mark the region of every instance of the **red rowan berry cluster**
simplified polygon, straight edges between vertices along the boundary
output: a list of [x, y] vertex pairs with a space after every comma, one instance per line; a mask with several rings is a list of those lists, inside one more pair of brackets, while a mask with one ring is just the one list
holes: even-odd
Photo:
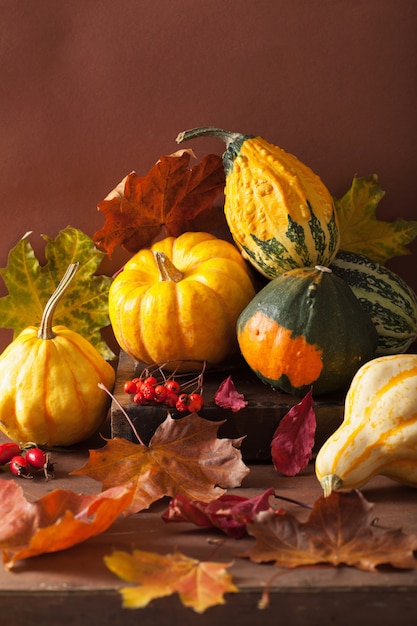
[[203, 399], [201, 391], [201, 374], [197, 378], [196, 390], [189, 393], [187, 391], [195, 381], [195, 380], [182, 385], [177, 380], [172, 377], [159, 379], [147, 371], [141, 376], [129, 380], [124, 383], [124, 391], [132, 396], [133, 402], [137, 404], [144, 405], [150, 403], [162, 404], [171, 408], [175, 408], [180, 413], [188, 412], [192, 413], [197, 412], [202, 408], [203, 403]]
[[43, 471], [44, 475], [47, 480], [53, 478], [53, 466], [49, 459], [49, 455], [35, 444], [31, 443], [20, 445], [13, 442], [7, 442], [0, 445], [0, 466], [7, 466], [13, 475], [24, 478], [34, 478], [33, 472], [39, 471]]

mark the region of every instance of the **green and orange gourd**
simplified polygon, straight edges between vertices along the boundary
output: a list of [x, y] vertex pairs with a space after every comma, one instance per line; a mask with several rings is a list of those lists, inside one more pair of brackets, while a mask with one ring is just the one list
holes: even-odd
[[232, 236], [241, 253], [264, 276], [271, 279], [284, 272], [299, 267], [312, 267], [316, 265], [330, 265], [339, 248], [340, 236], [337, 215], [331, 194], [318, 176], [295, 156], [270, 143], [260, 136], [246, 135], [211, 127], [203, 127], [181, 132], [176, 139], [178, 143], [203, 136], [215, 136], [226, 142], [226, 149], [223, 156], [226, 179], [224, 213]]
[[374, 324], [347, 284], [326, 267], [317, 266], [313, 268], [300, 268], [283, 273], [261, 289], [239, 316], [237, 324], [237, 335], [240, 351], [250, 367], [264, 383], [288, 393], [303, 395], [312, 387], [314, 395], [336, 392], [347, 388], [356, 372], [362, 364], [374, 357], [378, 339]]

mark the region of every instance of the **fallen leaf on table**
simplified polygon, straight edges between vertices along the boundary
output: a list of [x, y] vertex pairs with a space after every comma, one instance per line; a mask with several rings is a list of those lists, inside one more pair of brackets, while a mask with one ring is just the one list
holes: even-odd
[[0, 525], [0, 548], [3, 554], [3, 561], [9, 569], [15, 562], [42, 554], [67, 549], [105, 531], [129, 504], [133, 494], [132, 489], [126, 486], [115, 487], [96, 495], [80, 495], [68, 490], [55, 489], [35, 502], [27, 501], [20, 486], [13, 481], [0, 480], [0, 499], [2, 503], [2, 511]]
[[364, 255], [373, 261], [382, 264], [394, 257], [410, 254], [410, 252], [405, 246], [413, 241], [417, 235], [417, 221], [409, 221], [399, 218], [391, 222], [376, 219], [376, 209], [385, 192], [381, 188], [376, 175], [354, 178], [351, 187], [343, 197], [335, 200], [341, 235], [340, 249]]
[[254, 562], [274, 562], [278, 567], [290, 568], [326, 563], [336, 566], [344, 564], [361, 570], [375, 571], [378, 565], [386, 564], [398, 568], [413, 569], [417, 568], [417, 560], [412, 554], [417, 548], [417, 535], [408, 535], [399, 530], [391, 530], [378, 534], [372, 527], [372, 507], [358, 490], [349, 492], [333, 492], [327, 499], [323, 496], [316, 501], [306, 522], [299, 522], [292, 514], [275, 515], [269, 511], [260, 513], [253, 524], [248, 524], [248, 531], [256, 540], [254, 546], [241, 556], [249, 557]]
[[178, 552], [173, 554], [161, 555], [149, 552], [136, 550], [131, 554], [121, 551], [115, 551], [109, 556], [105, 557], [105, 564], [114, 573], [122, 579], [138, 585], [122, 588], [120, 592], [123, 598], [123, 607], [133, 609], [146, 607], [152, 600], [178, 593], [182, 604], [200, 614], [210, 607], [225, 603], [224, 593], [234, 593], [238, 591], [232, 580], [231, 575], [226, 571], [230, 564], [200, 561], [186, 557]]
[[230, 409], [234, 412], [236, 412], [248, 405], [243, 394], [239, 393], [236, 389], [231, 374], [225, 380], [220, 383], [219, 387], [214, 395], [214, 403], [221, 408]]
[[[238, 539], [246, 535], [246, 525], [254, 521], [255, 515], [261, 511], [271, 509], [269, 499], [275, 493], [272, 488], [267, 490], [259, 496], [248, 498], [231, 494], [226, 494], [210, 502], [192, 501], [186, 497], [179, 494], [170, 501], [168, 508], [162, 515], [162, 519], [167, 522], [189, 522], [201, 527], [218, 528], [230, 537]], [[281, 513], [282, 509], [273, 511], [277, 514]]]
[[80, 334], [97, 348], [105, 359], [115, 358], [113, 353], [102, 338], [100, 330], [110, 324], [108, 312], [108, 294], [112, 278], [95, 274], [105, 254], [96, 248], [91, 238], [75, 228], [67, 227], [53, 240], [43, 234], [42, 238], [46, 241], [45, 254], [47, 262], [41, 266], [29, 241], [29, 232], [9, 252], [7, 268], [0, 268], [0, 273], [5, 283], [9, 294], [0, 298], [0, 327], [14, 329], [14, 338], [27, 327], [40, 325], [44, 307], [60, 281], [70, 263], [79, 262], [79, 270], [58, 306], [54, 315], [54, 325], [61, 324]]
[[150, 246], [157, 237], [175, 236], [192, 229], [194, 220], [204, 211], [211, 208], [215, 199], [223, 192], [225, 181], [224, 167], [220, 156], [212, 154], [208, 155], [192, 168], [188, 167], [192, 151], [182, 150], [168, 156], [162, 156], [145, 176], [138, 176], [134, 171], [126, 176], [113, 191], [97, 207], [105, 218], [105, 225], [93, 235], [94, 242], [110, 255], [118, 245], [133, 253]]
[[135, 484], [135, 495], [127, 513], [132, 514], [149, 507], [152, 503], [165, 496], [173, 497], [182, 494], [194, 500], [210, 501], [222, 495], [226, 489], [240, 486], [242, 480], [250, 470], [242, 461], [240, 449], [241, 439], [217, 438], [217, 431], [222, 423], [204, 419], [193, 413], [175, 421], [169, 414], [165, 420], [156, 430], [148, 446], [131, 442], [122, 438], [109, 439], [104, 447], [90, 451], [89, 459], [85, 466], [71, 473], [86, 475], [102, 483], [104, 488], [131, 482]]
[[312, 389], [311, 389], [300, 402], [292, 407], [282, 419], [274, 433], [271, 444], [271, 452], [274, 468], [279, 472], [287, 476], [294, 476], [307, 466], [312, 456], [312, 450], [314, 445], [316, 428], [316, 420], [313, 405]]

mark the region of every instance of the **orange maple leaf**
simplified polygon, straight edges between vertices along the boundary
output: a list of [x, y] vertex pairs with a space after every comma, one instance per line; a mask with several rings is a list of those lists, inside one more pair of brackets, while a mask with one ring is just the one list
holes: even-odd
[[110, 255], [116, 246], [120, 245], [128, 251], [134, 253], [145, 247], [149, 247], [158, 236], [177, 236], [186, 231], [193, 230], [193, 222], [200, 213], [212, 207], [214, 200], [223, 192], [225, 181], [224, 167], [220, 156], [212, 154], [208, 155], [194, 167], [188, 168], [190, 158], [194, 154], [189, 150], [183, 150], [168, 156], [162, 156], [145, 176], [139, 176], [134, 172], [129, 173], [106, 198], [98, 205], [98, 209], [105, 217], [105, 225], [93, 235], [93, 240], [97, 246], [103, 249]]
[[45, 553], [60, 551], [82, 542], [105, 531], [130, 503], [133, 494], [132, 489], [125, 485], [113, 488], [94, 495], [80, 495], [68, 490], [56, 489], [34, 502], [30, 502], [25, 499], [22, 488], [12, 481], [0, 480], [0, 499], [2, 503], [2, 515], [0, 525], [0, 548], [3, 553], [3, 561], [9, 569], [17, 561]]
[[131, 482], [135, 485], [135, 495], [125, 514], [132, 514], [149, 507], [153, 502], [165, 496], [185, 495], [191, 499], [206, 502], [216, 499], [228, 489], [240, 486], [242, 480], [250, 470], [242, 461], [240, 449], [242, 438], [237, 439], [217, 438], [217, 430], [223, 422], [216, 422], [204, 419], [193, 413], [175, 421], [169, 413], [165, 420], [157, 429], [148, 446], [131, 442], [121, 438], [109, 439], [105, 446], [96, 450], [90, 450], [89, 459], [85, 465], [71, 473], [86, 475], [102, 483], [103, 487], [107, 488]]
[[256, 544], [243, 555], [255, 562], [273, 562], [280, 567], [291, 568], [321, 563], [328, 563], [334, 566], [344, 564], [368, 571], [374, 571], [378, 565], [389, 564], [396, 568], [417, 569], [417, 561], [412, 552], [417, 549], [417, 535], [408, 535], [397, 529], [378, 534], [372, 526], [372, 506], [358, 490], [349, 492], [335, 492], [326, 498], [322, 496], [316, 501], [306, 522], [300, 522], [292, 515], [288, 513], [277, 515], [269, 511], [261, 512], [253, 523], [247, 526], [248, 533], [256, 538]]
[[105, 563], [110, 570], [124, 580], [134, 583], [138, 583], [138, 586], [125, 587], [120, 590], [125, 608], [142, 608], [148, 605], [151, 600], [178, 593], [181, 601], [184, 606], [192, 608], [196, 613], [202, 613], [209, 607], [220, 604], [224, 604], [224, 594], [238, 591], [237, 587], [233, 584], [231, 576], [226, 570], [231, 565], [217, 562], [203, 562], [189, 558], [179, 553], [169, 554], [164, 556], [154, 553], [136, 550], [131, 554], [121, 551], [115, 551], [109, 556], [105, 557]]

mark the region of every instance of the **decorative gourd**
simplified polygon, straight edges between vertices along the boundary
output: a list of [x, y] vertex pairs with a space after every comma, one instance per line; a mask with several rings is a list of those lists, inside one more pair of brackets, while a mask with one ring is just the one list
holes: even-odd
[[377, 342], [377, 335], [374, 325], [347, 284], [325, 267], [317, 267], [291, 270], [272, 280], [261, 290], [239, 316], [237, 327], [237, 336], [241, 352], [248, 364], [263, 382], [283, 391], [299, 395], [304, 394], [312, 387], [315, 395], [333, 392], [348, 387], [355, 373], [364, 362], [373, 358]]
[[345, 413], [343, 422], [321, 447], [316, 458], [315, 470], [326, 497], [332, 492], [344, 488], [359, 488], [376, 475], [384, 475], [400, 483], [417, 486], [417, 354], [400, 354], [379, 357], [363, 365], [353, 379], [345, 400]]
[[376, 356], [401, 353], [405, 352], [417, 337], [417, 296], [404, 280], [387, 268], [360, 254], [340, 250], [330, 267], [335, 274], [339, 276], [347, 282], [363, 307], [367, 311], [374, 323], [379, 337]]
[[219, 364], [237, 350], [236, 334], [235, 330], [237, 317], [255, 294], [248, 266], [235, 246], [210, 234], [201, 232], [187, 232], [176, 238], [170, 237], [156, 243], [149, 249], [143, 249], [133, 256], [115, 278], [110, 288], [109, 299], [109, 314], [115, 337], [122, 349], [135, 359], [147, 364], [168, 362], [166, 368], [173, 369], [181, 360], [189, 370], [200, 369], [203, 361], [213, 364]]
[[337, 216], [332, 197], [320, 178], [297, 158], [259, 136], [245, 135], [206, 126], [182, 132], [177, 138], [178, 143], [198, 137], [212, 135], [225, 140], [226, 148], [223, 157], [226, 176], [225, 197], [225, 215], [232, 237], [244, 256], [267, 278], [273, 278], [285, 271], [300, 267], [330, 264], [337, 252], [340, 240]]
[[98, 382], [103, 384], [111, 391], [113, 387], [115, 376], [114, 369], [87, 340], [77, 333], [61, 325], [52, 326], [54, 310], [78, 269], [78, 264], [71, 264], [45, 307], [39, 328], [32, 326], [25, 329], [6, 348], [0, 357], [0, 428], [10, 439], [23, 442], [30, 441], [50, 446], [68, 446], [85, 440], [97, 430], [106, 416], [109, 398], [105, 391], [98, 387]]

